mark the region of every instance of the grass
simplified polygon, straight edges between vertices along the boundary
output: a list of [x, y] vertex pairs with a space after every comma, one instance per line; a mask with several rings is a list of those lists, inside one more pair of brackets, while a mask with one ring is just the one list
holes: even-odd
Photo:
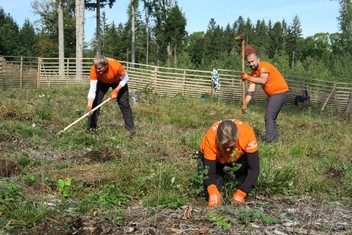
[[[280, 143], [268, 144], [261, 141], [260, 136], [264, 127], [264, 104], [253, 104], [245, 115], [241, 114], [239, 104], [217, 102], [179, 96], [172, 98], [156, 97], [148, 93], [149, 102], [141, 103], [132, 106], [138, 134], [132, 139], [124, 129], [121, 113], [115, 103], [109, 103], [103, 106], [99, 122], [99, 130], [92, 133], [86, 131], [85, 119], [60, 135], [55, 135], [61, 130], [83, 114], [86, 101], [86, 90], [81, 88], [48, 90], [44, 89], [19, 92], [3, 91], [0, 95], [0, 133], [2, 158], [10, 160], [20, 169], [20, 173], [8, 178], [0, 177], [0, 185], [4, 190], [0, 190], [0, 231], [12, 231], [35, 226], [47, 219], [60, 217], [60, 213], [72, 207], [75, 212], [90, 215], [98, 212], [105, 218], [112, 221], [125, 220], [121, 207], [136, 204], [149, 208], [169, 207], [174, 209], [187, 204], [206, 204], [203, 198], [199, 197], [201, 189], [196, 179], [196, 162], [193, 156], [197, 150], [202, 137], [211, 124], [218, 120], [236, 118], [245, 121], [254, 128], [258, 138], [261, 163], [260, 177], [249, 196], [259, 195], [263, 197], [298, 196], [306, 195], [325, 201], [337, 200], [349, 205], [352, 195], [352, 144], [352, 124], [346, 120], [337, 120], [332, 111], [323, 112], [313, 107], [303, 110], [286, 104], [279, 116]], [[264, 223], [277, 223], [277, 218], [272, 218], [253, 208], [232, 214], [245, 223], [260, 220]], [[232, 224], [215, 211], [209, 214], [209, 220], [225, 229]], [[231, 197], [232, 189], [225, 189], [226, 197]], [[56, 209], [51, 208], [50, 204], [56, 204]]]

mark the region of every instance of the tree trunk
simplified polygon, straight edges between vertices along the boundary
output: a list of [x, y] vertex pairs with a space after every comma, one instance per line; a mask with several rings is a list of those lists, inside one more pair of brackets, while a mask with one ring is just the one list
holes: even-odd
[[131, 63], [131, 67], [135, 67], [135, 10], [134, 0], [131, 0]]
[[169, 42], [167, 46], [167, 55], [168, 55], [167, 59], [168, 63], [168, 67], [170, 67], [170, 62], [172, 58], [172, 52], [171, 43]]
[[96, 42], [97, 50], [96, 55], [101, 54], [100, 36], [100, 0], [97, 0], [96, 18]]
[[177, 42], [174, 47], [174, 64], [177, 65]]
[[83, 68], [82, 61], [83, 56], [84, 40], [84, 11], [85, 7], [84, 0], [76, 0], [76, 7], [75, 5], [76, 11], [76, 79], [82, 79]]
[[147, 42], [146, 49], [146, 62], [147, 66], [149, 63], [149, 16], [146, 16], [146, 21], [147, 33], [147, 37], [146, 44]]
[[59, 43], [59, 75], [60, 79], [64, 79], [65, 74], [64, 63], [64, 28], [63, 9], [63, 5], [62, 0], [59, 0], [58, 3], [58, 33], [59, 39], [58, 37]]

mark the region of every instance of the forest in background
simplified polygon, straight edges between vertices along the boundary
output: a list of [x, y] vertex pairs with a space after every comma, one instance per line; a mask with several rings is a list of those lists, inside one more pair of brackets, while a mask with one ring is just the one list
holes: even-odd
[[[129, 20], [123, 24], [107, 23], [106, 15], [103, 10], [100, 19], [101, 29], [97, 38], [85, 43], [84, 57], [94, 57], [97, 50], [97, 39], [99, 39], [102, 54], [125, 61], [131, 61], [132, 56], [136, 63], [183, 68], [210, 70], [214, 67], [225, 69], [240, 69], [240, 57], [241, 45], [233, 39], [239, 34], [248, 33], [246, 43], [258, 48], [261, 59], [273, 63], [282, 73], [327, 80], [349, 82], [349, 69], [352, 65], [352, 4], [350, 0], [339, 0], [341, 6], [340, 11], [339, 24], [340, 32], [332, 33], [319, 33], [303, 38], [300, 20], [298, 16], [293, 17], [292, 22], [281, 21], [273, 22], [264, 20], [253, 22], [249, 19], [239, 15], [237, 19], [230, 19], [227, 27], [220, 27], [214, 18], [210, 19], [206, 31], [188, 33], [185, 29], [187, 22], [187, 18], [175, 1], [172, 5], [167, 1], [141, 0], [143, 1], [131, 0], [130, 8], [125, 10], [129, 13]], [[40, 20], [36, 22], [27, 21], [20, 27], [10, 15], [0, 8], [0, 55], [39, 57], [59, 57], [57, 0], [35, 0], [32, 5], [34, 12], [40, 16]], [[75, 0], [60, 0], [63, 5], [65, 27], [64, 32], [64, 54], [66, 58], [76, 57]], [[94, 5], [86, 0], [86, 8], [94, 11]], [[140, 9], [139, 4], [143, 4], [143, 11], [131, 11], [132, 8]], [[105, 0], [106, 5], [113, 4], [116, 0]]]

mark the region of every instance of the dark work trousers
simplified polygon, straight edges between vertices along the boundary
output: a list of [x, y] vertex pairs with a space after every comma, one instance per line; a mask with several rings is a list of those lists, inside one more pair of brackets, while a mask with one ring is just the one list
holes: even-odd
[[270, 97], [266, 108], [265, 117], [265, 131], [266, 129], [265, 136], [265, 140], [269, 142], [273, 141], [277, 142], [279, 137], [277, 125], [277, 120], [276, 122], [279, 113], [285, 102], [287, 101], [288, 97], [288, 92], [284, 92], [284, 93], [275, 94]]
[[[116, 100], [122, 113], [126, 129], [131, 132], [135, 129], [133, 116], [131, 108], [129, 102], [129, 96], [128, 85], [126, 84], [119, 92]], [[93, 108], [102, 103], [103, 100], [105, 95], [108, 91], [110, 87], [114, 89], [119, 85], [117, 84], [108, 84], [98, 81], [97, 85], [96, 96], [93, 103]], [[95, 128], [97, 127], [97, 123], [100, 112], [100, 108], [99, 107], [88, 119], [88, 128]]]
[[[223, 186], [225, 177], [226, 179], [233, 182], [237, 184], [242, 184], [247, 176], [248, 172], [248, 166], [246, 162], [246, 154], [239, 159], [239, 160], [235, 162], [242, 165], [241, 166], [238, 170], [235, 171], [235, 178], [233, 179], [229, 179], [225, 176], [226, 174], [224, 170], [224, 166], [233, 167], [233, 163], [223, 164], [216, 162], [215, 183], [214, 180], [214, 176], [208, 175], [212, 173], [208, 172], [208, 174], [204, 179], [204, 189], [206, 193], [207, 191], [207, 186], [211, 184], [215, 184], [220, 192]], [[198, 175], [200, 175], [204, 174], [204, 171], [210, 161], [204, 158], [203, 154], [200, 152], [197, 154], [199, 155], [198, 162]]]

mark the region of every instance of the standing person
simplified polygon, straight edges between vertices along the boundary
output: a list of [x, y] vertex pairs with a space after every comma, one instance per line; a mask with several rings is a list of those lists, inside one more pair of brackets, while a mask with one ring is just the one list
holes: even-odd
[[[204, 188], [208, 193], [208, 206], [212, 207], [221, 205], [221, 199], [220, 192], [224, 182], [224, 178], [225, 174], [224, 169], [225, 166], [233, 166], [234, 162], [241, 164], [241, 167], [235, 171], [235, 178], [231, 180], [235, 183], [239, 184], [236, 190], [232, 196], [232, 203], [243, 203], [246, 196], [257, 179], [259, 174], [259, 156], [257, 142], [253, 129], [247, 123], [234, 119], [215, 122], [211, 127], [210, 127], [204, 136], [200, 145], [198, 164], [198, 174], [206, 174], [203, 181]], [[204, 171], [205, 167], [209, 170]]]
[[[125, 71], [123, 66], [115, 59], [111, 58], [107, 58], [102, 55], [98, 55], [93, 59], [93, 64], [90, 70], [90, 86], [87, 98], [88, 99], [87, 104], [86, 111], [88, 111], [102, 103], [103, 99], [109, 88], [112, 88], [112, 91], [110, 95], [111, 100], [116, 100], [122, 113], [125, 125], [125, 128], [129, 131], [131, 135], [135, 135], [135, 129], [133, 116], [129, 102], [129, 94], [128, 87], [127, 83], [129, 79], [128, 75]], [[97, 126], [98, 117], [101, 109], [97, 109], [88, 119], [88, 129], [95, 129]]]
[[243, 112], [247, 107], [247, 105], [250, 100], [255, 89], [256, 84], [261, 85], [264, 91], [269, 98], [265, 113], [265, 139], [267, 142], [278, 141], [279, 134], [278, 133], [277, 123], [276, 121], [279, 113], [284, 104], [288, 100], [289, 89], [287, 84], [284, 78], [280, 72], [271, 64], [267, 62], [260, 62], [259, 58], [256, 52], [256, 49], [250, 46], [245, 46], [245, 57], [252, 71], [250, 75], [246, 73], [241, 74], [242, 79], [249, 81], [250, 85], [245, 98], [244, 106], [242, 108]]

